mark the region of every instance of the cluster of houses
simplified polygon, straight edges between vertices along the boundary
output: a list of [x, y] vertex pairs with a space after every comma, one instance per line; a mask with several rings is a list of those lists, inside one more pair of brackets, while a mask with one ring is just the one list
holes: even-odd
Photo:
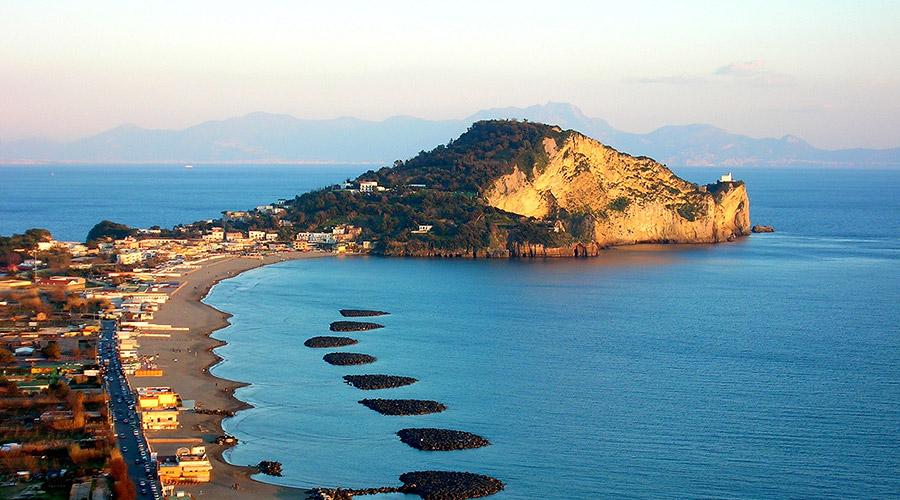
[[362, 228], [347, 224], [335, 225], [329, 232], [298, 232], [293, 243], [293, 248], [300, 251], [313, 250], [317, 250], [332, 251], [336, 253], [344, 253], [354, 251], [368, 251], [371, 247], [371, 241], [358, 241], [362, 234]]

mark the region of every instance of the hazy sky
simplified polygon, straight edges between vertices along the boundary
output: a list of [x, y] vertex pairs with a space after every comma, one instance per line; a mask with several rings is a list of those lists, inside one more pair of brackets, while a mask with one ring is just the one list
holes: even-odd
[[155, 128], [181, 128], [208, 119], [221, 119], [260, 110], [311, 118], [346, 116], [374, 119], [403, 114], [431, 118], [461, 118], [482, 108], [566, 101], [627, 131], [644, 132], [666, 124], [709, 123], [752, 136], [798, 135], [821, 147], [900, 147], [900, 1], [580, 2], [409, 1], [163, 2], [58, 2], [4, 0], [0, 2], [0, 141], [39, 136], [68, 140], [126, 123]]

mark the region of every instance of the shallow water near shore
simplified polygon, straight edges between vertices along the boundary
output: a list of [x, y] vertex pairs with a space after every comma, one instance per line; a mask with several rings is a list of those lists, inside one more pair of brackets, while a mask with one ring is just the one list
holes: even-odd
[[[615, 249], [596, 259], [515, 261], [353, 258], [299, 260], [256, 269], [216, 285], [206, 302], [233, 315], [231, 326], [214, 334], [229, 343], [216, 351], [226, 359], [211, 370], [215, 375], [251, 383], [236, 395], [256, 407], [224, 421], [224, 428], [242, 441], [225, 455], [233, 464], [282, 461], [285, 477], [259, 479], [285, 485], [364, 487], [396, 485], [401, 472], [430, 469], [457, 470], [488, 474], [504, 481], [508, 488], [495, 498], [712, 497], [891, 497], [900, 491], [900, 290], [900, 173], [822, 173], [811, 178], [794, 172], [770, 172], [749, 182], [754, 222], [776, 225], [778, 232], [718, 246], [642, 247]], [[372, 354], [379, 360], [371, 365], [343, 367], [323, 363], [324, 350], [303, 347], [306, 338], [325, 334], [341, 308], [375, 308], [393, 313], [378, 319], [386, 328], [352, 334], [360, 343], [343, 349]], [[421, 452], [404, 445], [394, 433], [403, 427], [444, 427], [476, 433], [492, 441], [491, 447], [453, 452]], [[444, 413], [406, 417], [381, 416], [356, 402], [367, 397], [434, 399], [449, 406]], [[369, 373], [412, 376], [420, 382], [395, 389], [363, 392], [343, 383], [342, 375]], [[695, 171], [699, 181], [709, 173]]]

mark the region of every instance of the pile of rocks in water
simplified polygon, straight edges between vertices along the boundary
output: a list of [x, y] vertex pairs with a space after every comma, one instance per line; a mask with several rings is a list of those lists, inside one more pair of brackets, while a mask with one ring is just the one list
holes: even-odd
[[503, 482], [490, 476], [465, 472], [429, 471], [418, 471], [401, 474], [400, 479], [404, 484], [402, 492], [416, 494], [426, 500], [457, 500], [481, 497], [491, 495], [503, 490], [505, 486]]
[[751, 229], [751, 233], [771, 233], [775, 232], [775, 227], [768, 225], [754, 225]]
[[443, 412], [447, 407], [439, 402], [430, 400], [400, 399], [364, 399], [357, 402], [371, 409], [384, 415], [390, 415], [394, 416], [405, 415], [419, 415]]
[[260, 472], [272, 476], [282, 476], [282, 463], [275, 461], [261, 461], [257, 466]]
[[329, 353], [322, 357], [328, 364], [344, 366], [349, 365], [358, 365], [372, 363], [376, 361], [375, 357], [367, 354], [359, 353], [353, 353], [340, 352], [336, 353]]
[[370, 317], [388, 315], [389, 313], [381, 311], [371, 310], [347, 309], [342, 309], [338, 312], [344, 317]]
[[407, 428], [396, 432], [402, 442], [414, 448], [425, 451], [447, 451], [477, 448], [490, 445], [488, 440], [478, 435], [467, 432], [455, 430], [430, 428]]
[[384, 328], [384, 325], [372, 322], [350, 321], [338, 321], [330, 323], [330, 331], [343, 332], [364, 331], [382, 328]]
[[325, 336], [316, 336], [306, 340], [303, 344], [307, 347], [314, 348], [331, 348], [342, 347], [357, 344], [359, 340], [347, 337]]
[[418, 380], [411, 377], [388, 375], [375, 375], [368, 374], [364, 375], [347, 375], [343, 377], [346, 383], [362, 390], [372, 390], [394, 388], [413, 384]]

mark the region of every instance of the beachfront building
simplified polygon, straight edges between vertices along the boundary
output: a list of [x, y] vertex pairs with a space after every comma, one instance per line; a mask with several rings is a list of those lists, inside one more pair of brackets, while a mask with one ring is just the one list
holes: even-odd
[[143, 387], [137, 389], [139, 407], [141, 411], [156, 409], [162, 409], [177, 408], [179, 397], [170, 387]]
[[140, 417], [142, 428], [146, 430], [169, 430], [178, 428], [178, 411], [175, 409], [148, 409], [140, 413]]
[[251, 240], [261, 240], [265, 239], [266, 235], [265, 231], [251, 230], [249, 231], [248, 232], [248, 238]]
[[210, 482], [212, 467], [205, 450], [204, 446], [198, 446], [191, 448], [179, 448], [173, 456], [158, 456], [158, 471], [160, 481], [165, 484], [173, 484], [199, 482]]

